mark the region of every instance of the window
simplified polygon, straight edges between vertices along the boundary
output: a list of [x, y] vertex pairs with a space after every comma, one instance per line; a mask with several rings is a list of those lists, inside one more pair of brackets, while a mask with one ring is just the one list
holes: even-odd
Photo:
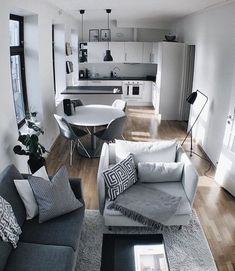
[[28, 110], [27, 97], [26, 86], [25, 73], [24, 52], [24, 48], [23, 17], [15, 15], [10, 15], [10, 20], [9, 24], [10, 30], [10, 51], [11, 69], [12, 89], [13, 93], [15, 110], [18, 127], [20, 127], [24, 124], [26, 111]]

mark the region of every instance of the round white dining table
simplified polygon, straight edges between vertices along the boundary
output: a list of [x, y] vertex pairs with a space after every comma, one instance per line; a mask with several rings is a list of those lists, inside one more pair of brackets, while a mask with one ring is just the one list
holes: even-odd
[[91, 157], [100, 157], [96, 153], [96, 137], [94, 136], [95, 130], [96, 132], [96, 127], [107, 125], [109, 124], [111, 120], [124, 116], [125, 116], [125, 112], [119, 109], [115, 108], [111, 106], [103, 105], [98, 105], [94, 104], [92, 105], [88, 105], [80, 106], [76, 107], [75, 111], [73, 111], [71, 116], [67, 116], [65, 113], [63, 116], [70, 124], [78, 126], [84, 126], [89, 127], [90, 133], [91, 131], [90, 139], [91, 137], [90, 146], [87, 147]]

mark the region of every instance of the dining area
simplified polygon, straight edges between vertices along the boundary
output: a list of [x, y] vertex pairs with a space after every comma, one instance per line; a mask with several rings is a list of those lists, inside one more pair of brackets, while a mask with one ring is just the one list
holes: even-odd
[[64, 137], [70, 144], [70, 167], [73, 163], [73, 154], [75, 150], [82, 156], [88, 158], [99, 158], [103, 143], [106, 142], [112, 142], [116, 139], [124, 139], [123, 132], [127, 118], [125, 111], [126, 111], [126, 102], [120, 99], [116, 99], [111, 105], [93, 104], [84, 105], [80, 99], [73, 100], [65, 99], [58, 105], [56, 113], [54, 116], [60, 132], [60, 136]]

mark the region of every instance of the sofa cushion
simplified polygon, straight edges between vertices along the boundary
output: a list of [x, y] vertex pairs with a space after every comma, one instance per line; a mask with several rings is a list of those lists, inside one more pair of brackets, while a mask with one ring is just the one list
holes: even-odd
[[25, 221], [26, 216], [25, 209], [24, 205], [15, 187], [13, 179], [23, 179], [22, 175], [19, 172], [14, 165], [9, 165], [0, 175], [0, 196], [1, 196], [6, 200], [7, 200], [12, 207], [14, 213], [18, 223], [20, 227], [22, 226], [24, 221]]
[[108, 169], [103, 172], [106, 185], [107, 185], [108, 191], [108, 195], [111, 200], [114, 200], [119, 194], [123, 192], [127, 189], [137, 181], [136, 170], [134, 159], [132, 154], [129, 154], [126, 158], [112, 167]]
[[125, 158], [128, 154], [128, 153], [132, 153], [134, 156], [136, 165], [140, 162], [175, 162], [177, 144], [175, 140], [169, 140], [150, 142], [136, 142], [120, 140], [116, 140], [115, 146], [116, 154], [116, 162], [118, 162]]
[[79, 241], [84, 213], [84, 206], [72, 212], [59, 217], [53, 219], [43, 223], [38, 223], [38, 217], [36, 217], [31, 220], [25, 221], [22, 228], [22, 233], [20, 237], [21, 242], [33, 243], [49, 245], [56, 245], [67, 246], [72, 247], [74, 251], [77, 249]]
[[182, 180], [182, 176], [184, 165], [184, 163], [180, 162], [163, 163], [161, 162], [141, 162], [139, 163], [138, 164], [138, 177], [141, 182], [173, 182], [180, 181]]
[[33, 176], [29, 177], [29, 182], [31, 186], [37, 202], [39, 209], [39, 222], [41, 223], [64, 214], [71, 212], [83, 206], [83, 205], [75, 196], [73, 192], [69, 183], [68, 173], [65, 166], [62, 166], [56, 173], [50, 182], [41, 178]]
[[12, 250], [12, 245], [9, 243], [4, 242], [0, 240], [0, 271], [5, 270], [5, 266], [7, 262], [9, 256]]
[[[27, 215], [26, 219], [31, 219], [37, 215], [38, 213], [38, 206], [31, 187], [28, 181], [28, 179], [23, 179], [25, 180], [19, 179], [21, 180], [14, 180], [15, 185], [18, 192], [24, 204], [26, 211], [26, 215]], [[39, 170], [35, 172], [32, 176], [40, 177], [46, 180], [50, 181], [46, 170], [45, 166], [44, 166], [39, 169]]]
[[46, 245], [33, 244], [27, 243], [22, 243], [20, 242], [17, 249], [12, 252], [9, 258], [6, 266], [5, 271], [47, 271], [45, 270], [63, 271], [72, 270], [76, 255], [71, 247], [60, 246]]
[[[157, 189], [167, 193], [174, 196], [180, 197], [182, 198], [180, 202], [179, 206], [175, 214], [176, 215], [190, 215], [192, 212], [191, 206], [189, 200], [188, 200], [181, 182], [168, 182], [166, 183], [149, 183], [148, 186], [153, 190]], [[106, 207], [112, 203], [113, 202], [107, 199], [105, 205], [104, 216], [109, 215], [111, 216], [116, 215], [122, 216], [121, 212], [117, 211], [113, 209], [109, 209]]]

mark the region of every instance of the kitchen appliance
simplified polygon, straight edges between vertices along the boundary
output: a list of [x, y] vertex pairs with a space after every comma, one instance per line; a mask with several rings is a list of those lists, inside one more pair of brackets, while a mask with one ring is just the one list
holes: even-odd
[[72, 115], [71, 100], [69, 99], [64, 99], [63, 102], [63, 106], [64, 112], [67, 116], [71, 116]]
[[144, 82], [142, 81], [125, 81], [123, 85], [123, 99], [126, 101], [133, 100], [137, 100], [142, 99], [144, 88]]
[[85, 77], [85, 73], [84, 70], [79, 70], [79, 78], [84, 78]]

